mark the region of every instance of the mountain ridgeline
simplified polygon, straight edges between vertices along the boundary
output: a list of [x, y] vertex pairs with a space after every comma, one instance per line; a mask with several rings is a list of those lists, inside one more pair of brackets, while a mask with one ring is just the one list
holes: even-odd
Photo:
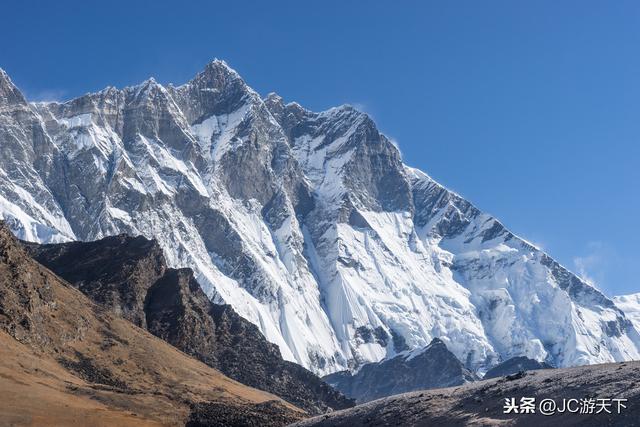
[[[228, 338], [224, 328], [243, 328], [265, 358], [277, 350], [256, 338], [258, 330], [279, 349], [282, 356], [322, 375], [358, 367], [426, 346], [437, 336], [470, 372], [483, 373], [499, 362], [520, 355], [559, 367], [640, 358], [640, 333], [613, 302], [535, 246], [512, 234], [498, 221], [420, 171], [403, 164], [399, 150], [377, 128], [371, 117], [347, 105], [316, 113], [272, 94], [262, 98], [224, 61], [215, 60], [183, 86], [163, 85], [151, 79], [137, 86], [120, 89], [111, 87], [65, 102], [29, 103], [2, 70], [0, 74], [0, 215], [21, 239], [38, 243], [96, 240], [124, 234], [156, 240], [170, 270], [150, 261], [132, 274], [140, 276], [129, 288], [75, 282], [77, 287], [133, 322], [232, 375], [242, 376], [242, 367], [225, 367], [218, 350]], [[35, 256], [55, 262], [57, 250], [61, 260], [74, 243]], [[63, 261], [51, 267], [74, 282]], [[208, 304], [206, 299], [231, 306], [233, 310]], [[235, 313], [258, 327], [253, 329]], [[130, 244], [149, 244], [134, 239]]]
[[447, 387], [464, 384], [478, 380], [477, 376], [471, 372], [449, 351], [441, 340], [435, 338], [426, 348], [401, 353], [392, 358], [376, 363], [365, 364], [357, 373], [353, 374], [348, 371], [339, 372], [323, 377], [325, 381], [349, 397], [354, 398], [359, 404], [380, 398], [412, 391]]
[[180, 351], [95, 302], [31, 258], [5, 225], [0, 220], [0, 402], [0, 425], [32, 425], [153, 426], [180, 425], [234, 426], [255, 425], [279, 427], [307, 416], [304, 412], [274, 395], [241, 384]]
[[210, 302], [195, 279], [190, 269], [173, 269], [167, 267], [162, 251], [157, 242], [141, 237], [118, 235], [91, 242], [76, 242], [43, 245], [24, 243], [29, 254], [40, 263], [76, 287], [93, 301], [114, 314], [128, 320], [186, 353], [241, 383], [272, 393], [312, 414], [351, 407], [354, 403], [330, 387], [311, 372], [294, 363], [283, 360], [277, 347], [265, 339], [256, 326], [242, 318], [228, 305], [217, 305]]

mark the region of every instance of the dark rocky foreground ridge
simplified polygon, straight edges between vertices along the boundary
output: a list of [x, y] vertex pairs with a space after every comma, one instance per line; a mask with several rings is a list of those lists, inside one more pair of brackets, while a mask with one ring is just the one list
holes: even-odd
[[[578, 426], [585, 427], [618, 426], [623, 427], [640, 425], [640, 361], [569, 368], [537, 370], [443, 389], [406, 393], [369, 402], [350, 409], [323, 415], [293, 424], [297, 427], [425, 426], [491, 426], [508, 425], [541, 427], [546, 426]], [[585, 413], [565, 413], [546, 416], [539, 412], [538, 403], [544, 399], [553, 399], [560, 406], [563, 399], [591, 399], [596, 402], [600, 399], [609, 399], [611, 414], [603, 410], [595, 413], [601, 406], [596, 405]], [[522, 396], [536, 398], [535, 414], [504, 414], [505, 398], [515, 398], [517, 403]], [[617, 405], [610, 399], [626, 399], [619, 415], [615, 413]]]
[[322, 413], [329, 409], [343, 409], [353, 406], [353, 402], [332, 388], [308, 370], [294, 363], [283, 360], [277, 347], [266, 340], [256, 326], [242, 318], [228, 305], [213, 304], [205, 295], [190, 269], [176, 269], [168, 268], [162, 251], [156, 241], [144, 238], [118, 235], [91, 242], [77, 242], [43, 245], [24, 243], [29, 253], [39, 262], [76, 287], [91, 299], [115, 314], [123, 317], [188, 354], [242, 383], [274, 394], [312, 414]]
[[325, 376], [324, 380], [347, 396], [355, 399], [359, 404], [383, 397], [418, 390], [448, 387], [478, 380], [477, 376], [471, 372], [450, 352], [442, 341], [436, 338], [425, 348], [412, 351], [406, 351], [390, 359], [364, 365], [357, 373], [352, 374], [348, 371], [339, 372]]
[[0, 425], [30, 425], [153, 426], [182, 425], [195, 422], [209, 426], [281, 426], [305, 416], [303, 411], [271, 394], [241, 384], [177, 349], [94, 302], [30, 257], [4, 224], [0, 221]]

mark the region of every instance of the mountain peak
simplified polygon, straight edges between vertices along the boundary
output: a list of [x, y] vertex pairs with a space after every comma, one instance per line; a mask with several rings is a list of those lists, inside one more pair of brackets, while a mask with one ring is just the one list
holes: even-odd
[[23, 95], [18, 88], [17, 88], [8, 75], [1, 67], [0, 69], [0, 106], [20, 104], [27, 104], [26, 100]]
[[216, 115], [231, 113], [247, 103], [249, 96], [253, 102], [259, 101], [259, 97], [243, 80], [238, 73], [234, 70], [223, 60], [215, 59], [209, 63], [189, 82], [174, 89], [170, 88], [186, 116], [192, 122]]
[[226, 61], [218, 58], [215, 58], [207, 64], [205, 68], [215, 68], [227, 70], [233, 72], [235, 72], [228, 64]]
[[201, 72], [196, 75], [192, 82], [203, 83], [208, 87], [217, 88], [219, 89], [221, 85], [236, 82], [244, 82], [238, 73], [223, 60], [215, 59], [213, 61], [209, 62]]
[[263, 99], [265, 103], [272, 102], [270, 103], [275, 103], [284, 104], [283, 98], [275, 92], [269, 92], [265, 98]]

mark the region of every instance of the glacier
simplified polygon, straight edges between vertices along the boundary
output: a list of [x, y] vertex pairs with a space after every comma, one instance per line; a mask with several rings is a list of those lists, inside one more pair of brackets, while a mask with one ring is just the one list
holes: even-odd
[[499, 362], [515, 356], [525, 356], [561, 367], [640, 358], [640, 326], [620, 302], [611, 300], [550, 257], [543, 250], [511, 233], [504, 225], [420, 171], [404, 164], [396, 144], [381, 133], [368, 115], [346, 104], [323, 112], [310, 111], [273, 93], [261, 98], [225, 61], [213, 60], [189, 82], [179, 86], [162, 85], [151, 78], [137, 86], [120, 89], [112, 87], [65, 102], [29, 103], [4, 71], [0, 71], [0, 216], [21, 239], [42, 243], [96, 239], [122, 233], [157, 239], [172, 267], [192, 267], [208, 296], [215, 302], [226, 302], [259, 327], [268, 340], [278, 345], [283, 356], [322, 375], [389, 358], [404, 351], [422, 348], [438, 337], [470, 369], [480, 374]]

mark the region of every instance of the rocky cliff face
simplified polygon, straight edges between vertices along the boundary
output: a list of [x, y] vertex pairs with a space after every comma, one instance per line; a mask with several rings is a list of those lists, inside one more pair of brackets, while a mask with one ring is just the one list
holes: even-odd
[[76, 242], [41, 245], [25, 242], [26, 249], [39, 262], [75, 286], [94, 301], [114, 313], [136, 324], [188, 354], [242, 383], [277, 395], [310, 413], [322, 413], [329, 409], [342, 409], [352, 406], [352, 402], [330, 387], [311, 372], [294, 363], [283, 360], [277, 347], [266, 340], [257, 327], [241, 317], [228, 305], [216, 305], [209, 300], [194, 277], [192, 270], [168, 268], [161, 249], [157, 242], [140, 237], [134, 238], [123, 235], [118, 235], [91, 242]]
[[348, 370], [328, 375], [322, 378], [327, 382], [347, 396], [355, 399], [359, 403], [367, 402], [379, 398], [412, 391], [455, 386], [478, 380], [478, 377], [471, 372], [449, 351], [441, 340], [436, 338], [425, 348], [401, 353], [390, 359], [375, 363], [365, 364], [357, 373], [351, 374]]
[[29, 104], [3, 72], [0, 76], [0, 214], [21, 238], [42, 243], [70, 240], [91, 240], [122, 233], [156, 238], [172, 268], [192, 267], [208, 298], [229, 304], [280, 348], [283, 357], [323, 375], [392, 357], [405, 349], [423, 348], [436, 336], [468, 367], [480, 374], [501, 360], [520, 355], [562, 366], [639, 358], [639, 332], [613, 302], [571, 273], [539, 249], [509, 232], [501, 223], [419, 171], [404, 165], [396, 147], [378, 131], [371, 118], [347, 105], [316, 113], [272, 94], [263, 99], [222, 61], [215, 61], [182, 87], [164, 86], [151, 79], [133, 88], [110, 88], [63, 103]]

